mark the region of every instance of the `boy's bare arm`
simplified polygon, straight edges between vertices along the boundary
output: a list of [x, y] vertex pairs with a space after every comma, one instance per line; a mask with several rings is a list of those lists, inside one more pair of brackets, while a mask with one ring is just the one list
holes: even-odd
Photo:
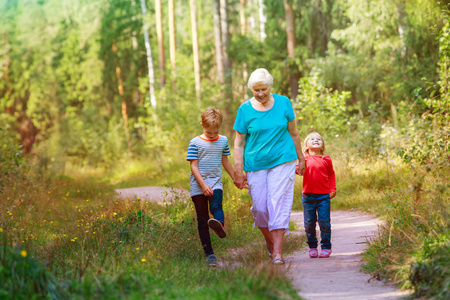
[[234, 181], [234, 171], [232, 166], [228, 159], [228, 156], [222, 156], [222, 165], [226, 171], [230, 176], [233, 181]]
[[198, 166], [198, 160], [191, 160], [190, 162], [190, 166], [192, 173], [197, 181], [201, 187], [203, 191], [205, 196], [212, 196], [213, 194], [213, 190], [204, 180], [199, 171]]

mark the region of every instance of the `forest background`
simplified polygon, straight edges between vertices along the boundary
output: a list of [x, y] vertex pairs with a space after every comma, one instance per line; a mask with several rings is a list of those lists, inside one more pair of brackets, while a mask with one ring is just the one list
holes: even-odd
[[[312, 130], [319, 131], [331, 145], [330, 151], [341, 163], [340, 189], [348, 199], [339, 204], [342, 208], [359, 207], [382, 215], [388, 225], [367, 259], [369, 271], [395, 279], [407, 287], [413, 287], [419, 296], [429, 293], [445, 299], [449, 294], [449, 237], [448, 233], [449, 173], [449, 65], [450, 35], [448, 1], [420, 0], [238, 0], [153, 0], [75, 0], [71, 1], [43, 0], [0, 0], [0, 180], [0, 233], [47, 263], [46, 267], [57, 277], [82, 279], [91, 267], [93, 258], [88, 258], [75, 267], [77, 275], [69, 275], [63, 267], [64, 257], [55, 258], [37, 246], [49, 244], [47, 235], [36, 245], [15, 231], [36, 202], [49, 187], [66, 186], [61, 195], [99, 195], [116, 187], [159, 185], [187, 188], [185, 153], [190, 139], [201, 132], [199, 115], [207, 106], [216, 106], [223, 112], [225, 120], [222, 130], [232, 144], [234, 136], [232, 127], [237, 109], [250, 95], [246, 85], [249, 74], [256, 68], [265, 67], [275, 77], [272, 92], [289, 96], [296, 111], [299, 132], [304, 136]], [[35, 212], [29, 228], [48, 231], [43, 207], [42, 214]], [[397, 236], [397, 250], [406, 255], [402, 258], [388, 254]], [[351, 187], [362, 178], [365, 184], [357, 194]], [[24, 213], [19, 219], [12, 220], [13, 211]], [[2, 252], [3, 269], [7, 269], [6, 252]], [[114, 211], [106, 213], [114, 224]]]

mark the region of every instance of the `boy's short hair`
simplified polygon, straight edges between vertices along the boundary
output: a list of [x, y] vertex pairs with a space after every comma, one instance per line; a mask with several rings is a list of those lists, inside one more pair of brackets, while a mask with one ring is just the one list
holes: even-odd
[[222, 122], [222, 113], [215, 107], [210, 107], [205, 110], [201, 116], [202, 122], [202, 126], [206, 128], [211, 128], [211, 127], [215, 128], [219, 128], [221, 126]]
[[267, 69], [263, 68], [259, 68], [254, 71], [250, 76], [247, 85], [249, 89], [252, 89], [256, 84], [260, 83], [268, 85], [270, 87], [272, 87], [273, 83], [273, 76], [269, 73]]

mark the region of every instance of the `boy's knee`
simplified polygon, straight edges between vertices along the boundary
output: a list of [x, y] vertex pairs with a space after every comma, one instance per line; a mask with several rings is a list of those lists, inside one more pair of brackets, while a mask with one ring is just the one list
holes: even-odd
[[210, 211], [213, 212], [217, 210], [222, 210], [222, 204], [220, 203], [211, 203], [210, 207]]
[[208, 227], [207, 221], [208, 223], [208, 218], [202, 216], [198, 216], [200, 217], [197, 217], [198, 227], [200, 228], [204, 227]]

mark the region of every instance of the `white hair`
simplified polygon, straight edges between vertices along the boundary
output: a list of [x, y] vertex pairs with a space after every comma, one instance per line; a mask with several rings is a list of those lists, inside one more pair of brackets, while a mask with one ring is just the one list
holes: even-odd
[[268, 85], [271, 87], [273, 84], [273, 77], [267, 70], [263, 68], [259, 68], [254, 71], [250, 76], [247, 85], [249, 89], [252, 89], [255, 85], [259, 83]]

